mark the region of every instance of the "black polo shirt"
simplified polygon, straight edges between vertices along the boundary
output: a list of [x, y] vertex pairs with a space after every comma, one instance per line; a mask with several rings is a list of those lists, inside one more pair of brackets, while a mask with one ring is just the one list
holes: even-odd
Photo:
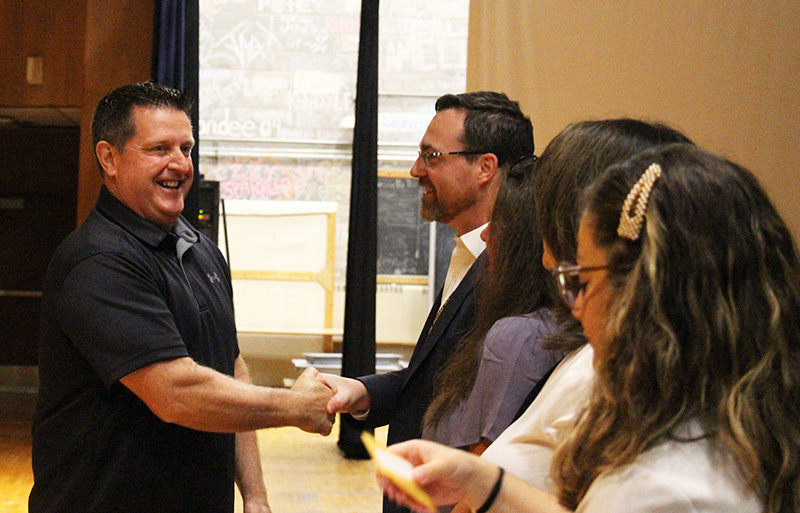
[[126, 511], [233, 511], [234, 435], [205, 433], [162, 422], [139, 399], [118, 381], [127, 374], [156, 362], [185, 356], [230, 376], [238, 353], [229, 269], [215, 244], [180, 218], [170, 234], [141, 218], [103, 188], [96, 206], [85, 223], [60, 244], [48, 268], [42, 305], [39, 402], [33, 428], [33, 466], [35, 483], [30, 498], [30, 513], [65, 511], [101, 512]]

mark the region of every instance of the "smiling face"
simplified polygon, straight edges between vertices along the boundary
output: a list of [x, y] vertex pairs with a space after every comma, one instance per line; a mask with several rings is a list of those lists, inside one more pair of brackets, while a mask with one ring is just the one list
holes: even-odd
[[[421, 201], [421, 215], [425, 220], [442, 222], [453, 228], [460, 235], [484, 223], [487, 219], [481, 219], [479, 223], [473, 219], [475, 211], [480, 210], [483, 216], [487, 217], [484, 211], [475, 206], [479, 203], [479, 192], [481, 181], [481, 157], [471, 162], [463, 155], [443, 155], [432, 159], [427, 164], [420, 156], [413, 166], [410, 173], [424, 189]], [[439, 111], [431, 121], [420, 143], [420, 151], [425, 152], [440, 152], [444, 153], [467, 150], [460, 138], [463, 133], [466, 110], [452, 108]]]
[[193, 166], [190, 153], [194, 143], [190, 120], [182, 110], [167, 108], [134, 107], [132, 111], [132, 119], [136, 128], [134, 136], [129, 139], [121, 149], [105, 141], [99, 141], [96, 150], [98, 159], [105, 171], [105, 185], [114, 196], [144, 219], [169, 232], [184, 208], [184, 200], [193, 180]]
[[[584, 289], [577, 295], [572, 311], [573, 316], [581, 323], [586, 338], [593, 348], [595, 365], [607, 355], [607, 344], [606, 327], [611, 300], [613, 296], [613, 288], [608, 279], [608, 271], [604, 269], [579, 272], [579, 280]], [[607, 252], [595, 244], [593, 224], [589, 216], [585, 216], [580, 225], [578, 235], [577, 264], [585, 268], [606, 266], [608, 262], [608, 256]]]

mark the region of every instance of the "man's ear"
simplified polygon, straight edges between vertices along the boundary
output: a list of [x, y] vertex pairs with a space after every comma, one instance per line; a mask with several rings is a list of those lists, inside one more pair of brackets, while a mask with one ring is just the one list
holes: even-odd
[[492, 153], [485, 153], [479, 157], [479, 162], [480, 168], [478, 178], [480, 185], [491, 182], [495, 176], [499, 171], [499, 163], [496, 155]]
[[103, 168], [106, 176], [114, 176], [116, 173], [116, 159], [117, 153], [115, 147], [106, 141], [99, 141], [96, 146], [96, 156], [100, 164]]

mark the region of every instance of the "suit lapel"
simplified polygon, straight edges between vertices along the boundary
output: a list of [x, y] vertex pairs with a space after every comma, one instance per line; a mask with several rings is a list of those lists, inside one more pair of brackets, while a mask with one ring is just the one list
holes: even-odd
[[432, 327], [432, 326], [437, 319], [440, 307], [443, 294], [443, 288], [441, 288], [432, 306], [423, 328], [419, 337], [418, 338], [417, 345], [422, 344]]
[[429, 314], [428, 318], [421, 334], [409, 365], [409, 377], [416, 370], [445, 332], [464, 301], [473, 291], [484, 265], [484, 252], [471, 266], [467, 273], [439, 312], [439, 307], [442, 296], [441, 290]]

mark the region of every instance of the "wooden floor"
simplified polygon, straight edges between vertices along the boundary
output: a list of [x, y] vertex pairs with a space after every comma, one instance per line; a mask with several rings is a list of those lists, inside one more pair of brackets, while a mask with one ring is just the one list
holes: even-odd
[[27, 512], [27, 497], [32, 485], [30, 424], [35, 406], [35, 396], [31, 394], [20, 394], [0, 393], [0, 511], [12, 513]]
[[[295, 428], [283, 428], [264, 430], [258, 433], [264, 471], [271, 507], [275, 513], [379, 513], [381, 509], [381, 493], [376, 483], [374, 464], [370, 461], [348, 460], [343, 458], [336, 444], [338, 437], [338, 424], [333, 434], [327, 437], [305, 433]], [[30, 427], [36, 398], [31, 394], [0, 393], [0, 511], [4, 513], [27, 513], [27, 498], [32, 485]], [[385, 444], [385, 428], [376, 431], [376, 439]], [[241, 501], [237, 495], [236, 512], [242, 512]]]

